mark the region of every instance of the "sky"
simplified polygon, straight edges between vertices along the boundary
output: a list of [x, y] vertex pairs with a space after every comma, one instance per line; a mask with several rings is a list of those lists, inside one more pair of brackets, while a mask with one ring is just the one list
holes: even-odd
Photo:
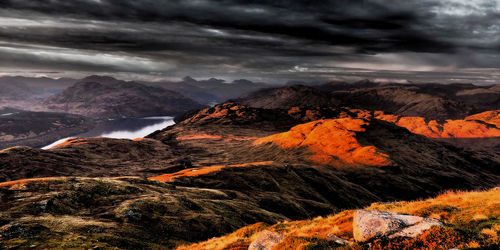
[[17, 75], [79, 78], [92, 74], [112, 75], [120, 78], [148, 80], [176, 79], [188, 76], [203, 78], [215, 77], [230, 80], [243, 78], [267, 82], [346, 80], [369, 79], [382, 81], [415, 82], [470, 82], [478, 84], [500, 83], [500, 0], [296, 0], [292, 1], [278, 0], [87, 0], [0, 0], [0, 75]]

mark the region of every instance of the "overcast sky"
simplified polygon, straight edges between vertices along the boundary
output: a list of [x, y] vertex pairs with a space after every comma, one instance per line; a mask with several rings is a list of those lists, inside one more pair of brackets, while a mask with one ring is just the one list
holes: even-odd
[[232, 0], [0, 0], [0, 74], [61, 76], [80, 77], [90, 74], [106, 74], [131, 79], [148, 79], [179, 78], [184, 76], [224, 78], [228, 80], [241, 78], [274, 82], [297, 80], [355, 79], [359, 78], [447, 82], [500, 83], [500, 0], [256, 0], [250, 1]]

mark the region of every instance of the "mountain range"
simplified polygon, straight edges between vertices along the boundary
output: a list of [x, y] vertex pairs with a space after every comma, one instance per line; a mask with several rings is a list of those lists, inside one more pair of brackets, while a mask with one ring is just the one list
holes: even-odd
[[167, 115], [173, 115], [182, 113], [194, 109], [198, 109], [204, 106], [178, 93], [157, 87], [148, 86], [134, 82], [121, 81], [111, 77], [91, 76], [83, 79], [63, 91], [44, 100], [41, 105], [48, 110], [82, 115], [90, 117], [99, 118], [136, 117]]
[[[495, 188], [500, 182], [500, 151], [496, 150], [500, 144], [500, 108], [496, 103], [496, 87], [480, 87], [469, 85], [452, 85], [449, 89], [432, 84], [417, 86], [364, 81], [352, 84], [334, 83], [312, 86], [297, 85], [262, 89], [211, 107], [199, 105], [198, 110], [185, 112], [176, 118], [176, 124], [135, 140], [100, 138], [73, 138], [47, 150], [21, 146], [0, 150], [0, 246], [51, 248], [56, 247], [77, 247], [159, 248], [192, 247], [220, 245], [237, 248], [248, 248], [262, 230], [277, 230], [294, 241], [282, 244], [294, 247], [303, 243], [305, 247], [338, 247], [336, 236], [352, 242], [352, 229], [353, 209], [364, 208], [395, 210], [408, 206], [406, 201], [433, 197], [449, 190], [482, 190]], [[484, 202], [462, 204], [458, 200], [469, 196], [450, 195], [455, 202], [444, 203], [439, 197], [422, 205], [423, 209], [411, 213], [444, 221], [446, 231], [436, 231], [436, 237], [425, 239], [433, 244], [445, 240], [450, 235], [463, 238], [445, 246], [473, 245], [494, 248], [500, 244], [498, 238], [484, 239], [483, 230], [497, 233], [499, 212], [487, 204], [499, 204], [494, 189], [476, 197]], [[163, 96], [173, 92], [137, 83], [120, 81], [112, 78], [90, 77], [45, 101], [44, 105], [80, 112], [83, 96], [92, 100], [88, 116], [110, 116], [124, 113], [114, 112], [111, 100], [123, 96], [120, 88], [142, 96], [128, 99], [145, 101], [144, 97]], [[351, 243], [363, 249], [371, 245], [418, 244], [397, 239], [382, 238], [378, 241]], [[483, 217], [474, 209], [474, 217], [456, 221], [449, 218], [466, 209], [478, 208], [485, 205]], [[318, 216], [331, 216], [336, 220], [330, 225], [320, 217], [316, 221], [330, 226], [320, 229], [309, 220]], [[301, 235], [292, 235], [290, 224], [298, 225]], [[487, 92], [489, 97], [479, 103], [470, 96], [483, 96]], [[177, 94], [172, 100], [190, 100]], [[142, 113], [148, 110], [134, 103]], [[166, 101], [165, 112], [171, 106]], [[400, 200], [404, 202], [383, 204]]]

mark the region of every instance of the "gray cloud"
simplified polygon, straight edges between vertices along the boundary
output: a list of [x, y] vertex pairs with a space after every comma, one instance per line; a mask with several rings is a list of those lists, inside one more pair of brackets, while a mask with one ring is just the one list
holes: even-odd
[[405, 78], [417, 81], [470, 81], [480, 83], [495, 82], [499, 58], [500, 6], [499, 1], [431, 0], [412, 1], [380, 0], [300, 0], [296, 1], [264, 0], [243, 1], [239, 0], [75, 0], [71, 1], [57, 0], [8, 0], [0, 2], [0, 66], [2, 72], [34, 72], [47, 71], [64, 72], [65, 76], [86, 74], [90, 72], [118, 74], [139, 78], [181, 77], [187, 75], [202, 77], [216, 76], [231, 79], [244, 77], [278, 82], [301, 79], [308, 80], [361, 77], [397, 79]]

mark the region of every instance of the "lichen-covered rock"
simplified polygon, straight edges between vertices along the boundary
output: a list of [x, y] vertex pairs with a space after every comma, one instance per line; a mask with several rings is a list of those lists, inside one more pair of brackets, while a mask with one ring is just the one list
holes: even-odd
[[391, 212], [371, 210], [357, 210], [354, 215], [353, 224], [353, 229], [354, 239], [361, 242], [383, 237], [393, 238], [396, 237], [415, 237], [422, 233], [425, 230], [429, 229], [433, 226], [444, 226], [441, 222], [435, 219], [426, 218], [417, 216], [407, 215]]
[[271, 250], [274, 246], [282, 241], [285, 237], [285, 235], [277, 232], [274, 232], [269, 230], [265, 230], [261, 232], [260, 232], [256, 240], [252, 242], [248, 248], [250, 250]]

